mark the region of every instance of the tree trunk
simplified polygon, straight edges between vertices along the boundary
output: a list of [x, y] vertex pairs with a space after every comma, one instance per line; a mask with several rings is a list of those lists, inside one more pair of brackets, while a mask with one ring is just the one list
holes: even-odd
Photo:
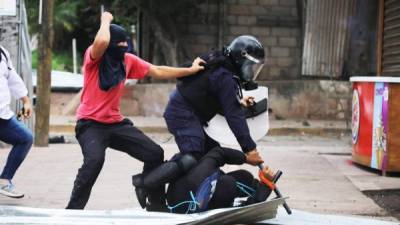
[[[166, 33], [166, 32], [162, 27], [160, 23], [158, 22], [156, 18], [150, 18], [150, 23], [154, 33], [154, 37], [155, 37], [157, 42], [158, 42], [165, 60], [165, 63], [169, 66], [178, 66], [178, 39], [176, 38], [169, 38], [169, 36], [175, 37], [173, 36], [177, 35], [171, 30], [170, 29], [170, 34]], [[164, 23], [167, 21], [163, 21]]]
[[44, 147], [48, 146], [49, 132], [50, 101], [51, 87], [51, 69], [52, 55], [53, 31], [53, 18], [54, 0], [43, 0], [42, 21], [41, 30], [39, 38], [39, 56], [37, 84], [37, 99], [36, 112], [35, 135], [35, 145], [40, 147]]
[[[171, 66], [178, 66], [179, 62], [179, 56], [181, 55], [185, 55], [185, 53], [179, 54], [181, 49], [180, 48], [180, 34], [176, 26], [176, 23], [168, 16], [162, 16], [154, 14], [151, 8], [141, 7], [141, 11], [147, 16], [146, 20], [153, 33], [156, 42], [158, 42], [160, 48], [159, 51], [163, 57], [166, 65]], [[158, 50], [156, 49], [153, 51], [155, 52]]]

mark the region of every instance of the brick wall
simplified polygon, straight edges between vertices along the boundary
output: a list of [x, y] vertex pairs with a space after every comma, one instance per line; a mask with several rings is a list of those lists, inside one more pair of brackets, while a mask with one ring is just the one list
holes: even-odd
[[18, 44], [18, 26], [17, 19], [19, 19], [15, 16], [0, 16], [0, 22], [1, 20], [0, 29], [0, 43], [10, 54], [11, 59], [14, 66], [15, 67], [17, 66]]
[[[309, 80], [294, 80], [290, 81], [274, 81], [260, 82], [260, 85], [268, 87], [268, 101], [269, 107], [274, 112], [270, 115], [270, 119], [306, 119], [349, 120], [351, 113], [351, 95], [352, 91], [350, 83], [345, 81]], [[125, 87], [121, 102], [121, 111], [124, 116], [152, 116], [161, 117], [164, 111], [169, 98], [169, 94], [175, 89], [175, 84], [171, 83], [165, 84], [155, 83], [157, 84], [143, 84]], [[76, 109], [79, 103], [73, 104], [74, 108], [67, 106], [70, 101], [79, 101], [79, 98], [70, 93], [57, 93], [53, 92], [51, 114], [54, 115], [75, 115]]]
[[[219, 37], [221, 35], [223, 44], [227, 44], [239, 35], [248, 34], [256, 36], [263, 44], [267, 53], [268, 59], [267, 63], [259, 77], [260, 80], [277, 80], [300, 79], [301, 55], [301, 45], [302, 41], [300, 25], [296, 5], [296, 0], [225, 0], [221, 11], [216, 3], [204, 4], [200, 6], [200, 11], [196, 18], [187, 19], [180, 25], [184, 27], [185, 38], [183, 38], [188, 47], [190, 53], [194, 56], [214, 48], [218, 47]], [[223, 17], [221, 25], [219, 25], [220, 14]]]
[[[341, 120], [350, 118], [351, 112], [351, 83], [343, 81], [305, 80], [295, 80], [291, 81], [276, 81], [260, 82], [261, 85], [268, 87], [269, 105], [273, 112], [270, 116], [271, 119], [316, 119]], [[141, 84], [126, 88], [126, 94], [124, 94], [121, 104], [121, 109], [124, 115], [157, 116], [162, 116], [168, 100], [169, 94], [175, 88], [175, 84]]]

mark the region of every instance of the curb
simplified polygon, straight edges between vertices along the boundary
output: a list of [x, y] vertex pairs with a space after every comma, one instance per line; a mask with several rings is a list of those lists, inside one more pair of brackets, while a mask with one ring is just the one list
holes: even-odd
[[[53, 134], [58, 134], [58, 135], [62, 134], [66, 134], [70, 135], [75, 133], [75, 125], [50, 125], [50, 133]], [[138, 126], [137, 128], [146, 133], [165, 133], [169, 132], [167, 128], [165, 127], [146, 126], [140, 127], [142, 126]]]
[[351, 131], [350, 129], [342, 128], [323, 128], [319, 127], [313, 128], [289, 128], [285, 127], [287, 128], [270, 128], [268, 132], [268, 135], [273, 136], [292, 136], [306, 135], [310, 136], [331, 137], [338, 137], [347, 135], [351, 135]]
[[[331, 137], [335, 137], [347, 135], [351, 135], [351, 130], [344, 128], [331, 128], [313, 127], [315, 128], [309, 127], [305, 128], [299, 127], [285, 127], [281, 128], [270, 128], [267, 135], [274, 136], [291, 136], [306, 135], [310, 136]], [[73, 135], [75, 131], [74, 132], [75, 125], [50, 125], [50, 133], [57, 135]], [[167, 128], [162, 126], [138, 126], [137, 128], [146, 133], [167, 133], [169, 132]]]

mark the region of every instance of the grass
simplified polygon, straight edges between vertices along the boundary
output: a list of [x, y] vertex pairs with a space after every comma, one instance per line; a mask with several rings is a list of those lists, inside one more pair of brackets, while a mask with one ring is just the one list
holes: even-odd
[[[52, 70], [56, 70], [63, 71], [73, 72], [72, 54], [68, 52], [69, 53], [64, 52], [60, 53], [56, 52], [53, 52], [52, 57]], [[32, 67], [33, 69], [37, 69], [38, 61], [38, 52], [39, 51], [35, 50], [32, 53]], [[78, 72], [79, 72], [82, 61], [81, 57], [78, 56], [77, 65]]]

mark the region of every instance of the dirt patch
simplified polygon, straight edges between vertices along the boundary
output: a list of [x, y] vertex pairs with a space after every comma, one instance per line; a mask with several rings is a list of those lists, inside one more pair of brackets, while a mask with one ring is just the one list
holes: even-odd
[[389, 190], [369, 191], [363, 191], [364, 194], [374, 200], [376, 204], [377, 204], [382, 208], [386, 210], [390, 215], [400, 220], [400, 189], [396, 189], [394, 190]]

